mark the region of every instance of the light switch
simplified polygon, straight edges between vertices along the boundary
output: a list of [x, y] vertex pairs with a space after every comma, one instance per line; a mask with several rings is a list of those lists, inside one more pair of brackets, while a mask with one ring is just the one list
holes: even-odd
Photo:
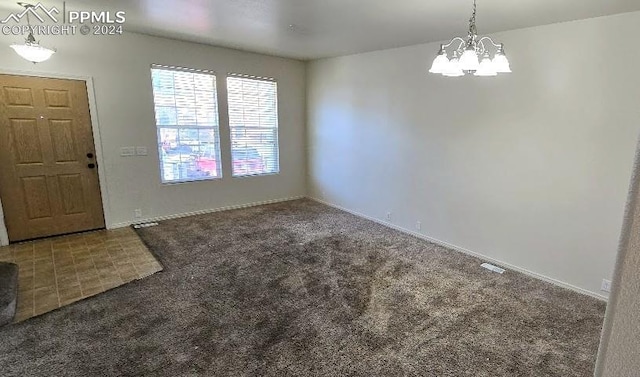
[[136, 152], [136, 148], [134, 147], [122, 147], [121, 149], [120, 156], [125, 157], [135, 156]]
[[137, 148], [136, 146], [136, 155], [139, 156], [147, 156], [148, 152], [147, 147], [142, 146], [138, 146]]

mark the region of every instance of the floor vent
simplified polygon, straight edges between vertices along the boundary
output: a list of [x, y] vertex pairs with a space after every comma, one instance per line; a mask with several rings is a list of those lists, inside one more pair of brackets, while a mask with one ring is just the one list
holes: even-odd
[[157, 222], [149, 222], [151, 223], [146, 223], [136, 224], [132, 226], [136, 229], [139, 229], [144, 228], [151, 227], [159, 225]]
[[480, 266], [494, 272], [501, 274], [503, 274], [506, 270], [491, 264], [487, 263], [484, 263]]

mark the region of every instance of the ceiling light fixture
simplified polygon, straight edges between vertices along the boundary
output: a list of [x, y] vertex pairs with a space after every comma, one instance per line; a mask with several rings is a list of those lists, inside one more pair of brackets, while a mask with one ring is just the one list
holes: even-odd
[[[469, 31], [467, 40], [460, 37], [456, 37], [446, 44], [442, 44], [429, 72], [439, 74], [449, 77], [455, 77], [464, 76], [465, 73], [477, 76], [495, 76], [499, 73], [511, 73], [510, 64], [504, 52], [504, 48], [503, 44], [497, 44], [490, 37], [486, 36], [479, 38], [477, 33], [476, 22], [476, 17], [477, 9], [476, 0], [474, 0], [473, 7], [473, 12], [469, 22]], [[451, 60], [447, 56], [447, 48], [454, 46], [459, 42]], [[490, 48], [492, 47], [496, 49], [493, 60], [490, 55]]]
[[41, 45], [35, 40], [30, 23], [29, 14], [34, 7], [33, 5], [20, 2], [19, 4], [25, 8], [29, 30], [29, 34], [25, 40], [24, 44], [13, 44], [9, 46], [20, 56], [25, 59], [34, 63], [39, 63], [48, 60], [57, 51], [45, 47]]

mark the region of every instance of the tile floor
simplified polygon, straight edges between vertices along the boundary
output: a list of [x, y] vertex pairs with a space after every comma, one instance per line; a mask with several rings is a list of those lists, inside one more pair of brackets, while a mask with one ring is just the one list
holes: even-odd
[[0, 261], [16, 263], [19, 267], [19, 288], [17, 308], [14, 322], [19, 322], [94, 295], [135, 280], [140, 279], [162, 270], [160, 264], [142, 242], [134, 231], [128, 228], [113, 230], [104, 230], [19, 243], [0, 248]]

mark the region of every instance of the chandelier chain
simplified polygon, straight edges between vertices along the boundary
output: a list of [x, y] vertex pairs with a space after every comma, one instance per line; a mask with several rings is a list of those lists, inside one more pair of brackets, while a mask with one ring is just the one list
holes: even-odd
[[476, 0], [474, 0], [473, 5], [473, 10], [471, 18], [469, 20], [469, 44], [471, 45], [474, 41], [477, 35], [476, 19], [477, 11], [477, 4]]

